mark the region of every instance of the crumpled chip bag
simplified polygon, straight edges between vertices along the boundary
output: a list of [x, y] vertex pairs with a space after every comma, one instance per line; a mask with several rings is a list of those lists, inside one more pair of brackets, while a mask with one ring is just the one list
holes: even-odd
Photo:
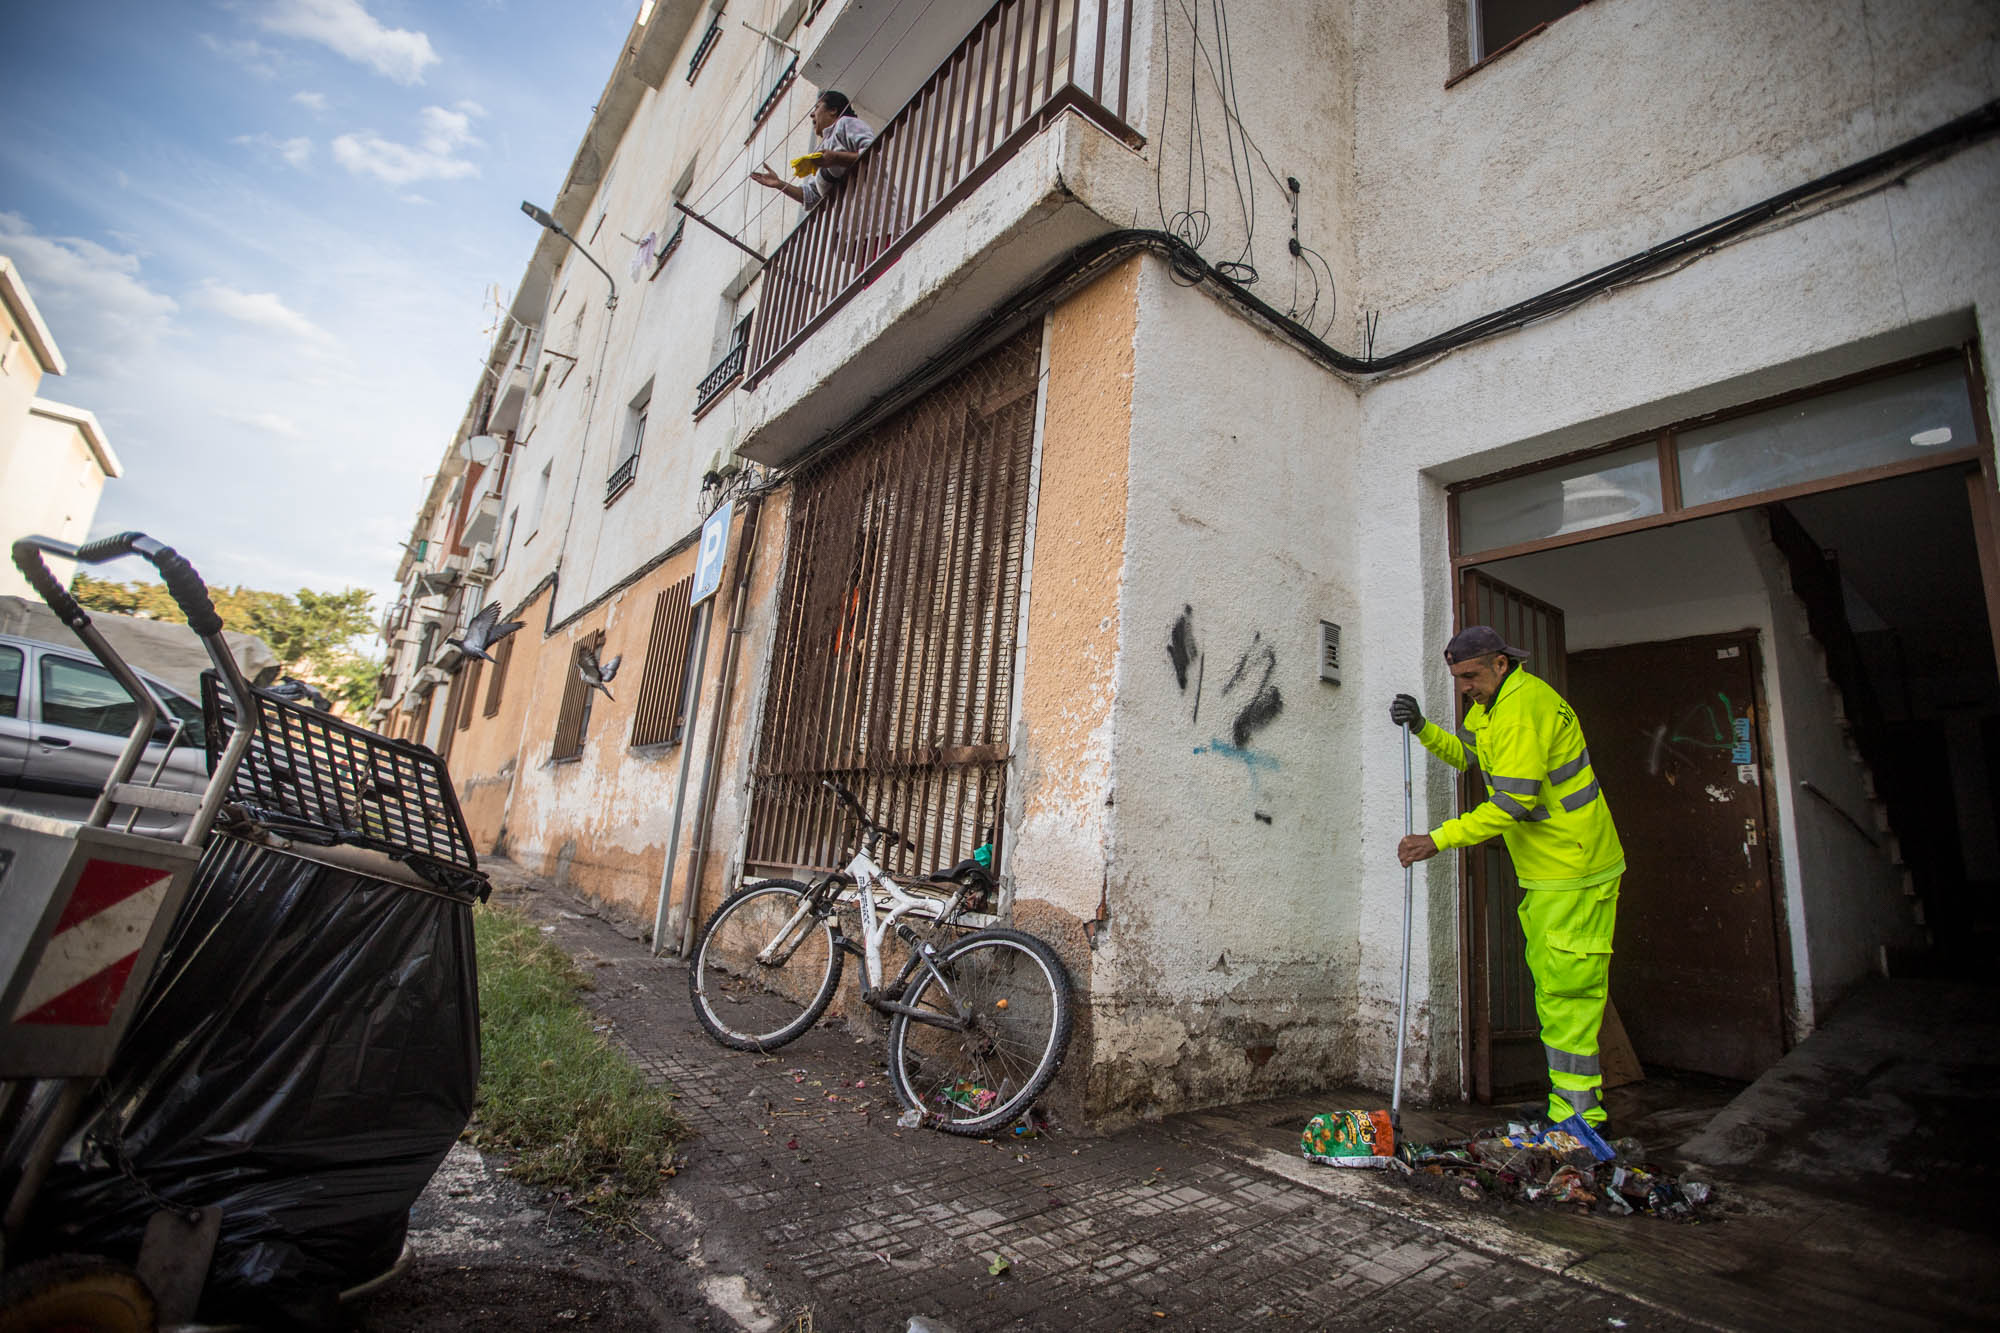
[[1382, 1167], [1395, 1155], [1394, 1123], [1387, 1111], [1342, 1110], [1318, 1114], [1310, 1120], [1301, 1135], [1301, 1152], [1306, 1161], [1341, 1167]]

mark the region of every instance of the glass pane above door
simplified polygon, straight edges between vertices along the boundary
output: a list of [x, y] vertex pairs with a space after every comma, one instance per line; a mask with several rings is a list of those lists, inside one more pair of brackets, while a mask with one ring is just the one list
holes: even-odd
[[1951, 360], [1680, 433], [1677, 438], [1682, 504], [1691, 507], [1926, 457], [1971, 446], [1976, 441], [1971, 401], [1963, 363]]
[[1657, 445], [1650, 442], [1468, 490], [1457, 496], [1460, 551], [1467, 554], [1507, 547], [1661, 513], [1662, 504]]

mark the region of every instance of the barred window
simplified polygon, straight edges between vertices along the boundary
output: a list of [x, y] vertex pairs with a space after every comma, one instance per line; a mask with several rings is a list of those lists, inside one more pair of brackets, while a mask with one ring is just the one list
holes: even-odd
[[514, 646], [514, 638], [510, 636], [497, 645], [493, 653], [494, 666], [482, 712], [487, 717], [496, 716], [500, 709], [503, 692]]
[[462, 697], [459, 701], [457, 729], [461, 731], [469, 729], [472, 720], [482, 672], [483, 662], [476, 658], [471, 660], [463, 672]]
[[580, 664], [587, 650], [601, 654], [604, 635], [599, 631], [577, 641], [570, 658], [564, 693], [557, 721], [552, 758], [559, 761], [580, 758], [595, 691], [580, 676]]
[[679, 742], [682, 738], [685, 725], [686, 688], [690, 665], [689, 645], [692, 616], [691, 598], [693, 575], [657, 594], [652, 625], [636, 704], [631, 743], [634, 747]]

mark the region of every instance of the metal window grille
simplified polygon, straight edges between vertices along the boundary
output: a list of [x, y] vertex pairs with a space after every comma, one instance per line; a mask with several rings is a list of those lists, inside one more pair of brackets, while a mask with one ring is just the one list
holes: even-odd
[[754, 111], [750, 134], [746, 139], [746, 143], [755, 136], [757, 129], [779, 104], [794, 81], [799, 60], [794, 56], [787, 64], [763, 100]]
[[499, 713], [506, 678], [514, 646], [514, 640], [511, 636], [503, 641], [494, 649], [494, 668], [487, 691], [483, 711], [483, 716], [492, 717]]
[[474, 658], [463, 671], [462, 680], [463, 695], [458, 712], [457, 729], [461, 731], [467, 730], [471, 725], [484, 663]]
[[673, 743], [681, 740], [685, 723], [685, 696], [692, 609], [690, 603], [693, 575], [657, 594], [651, 631], [636, 703], [631, 745], [636, 746]]
[[686, 77], [689, 84], [693, 84], [722, 35], [720, 22], [712, 22], [700, 41], [690, 61]]
[[883, 851], [888, 867], [906, 873], [955, 862], [987, 840], [997, 845], [1008, 744], [1028, 499], [1039, 338], [1034, 331], [1020, 336], [796, 481], [777, 641], [753, 790], [747, 862], [760, 867], [827, 868], [840, 861], [854, 830], [819, 780], [832, 775], [854, 790], [872, 817], [900, 830], [914, 846]]
[[751, 316], [747, 313], [737, 326], [731, 348], [699, 384], [694, 412], [697, 417], [726, 390], [741, 379], [748, 350]]
[[552, 753], [552, 759], [565, 760], [580, 757], [587, 728], [594, 690], [585, 683], [580, 673], [580, 661], [587, 646], [602, 654], [603, 636], [602, 631], [579, 640], [572, 651], [563, 697], [558, 716]]

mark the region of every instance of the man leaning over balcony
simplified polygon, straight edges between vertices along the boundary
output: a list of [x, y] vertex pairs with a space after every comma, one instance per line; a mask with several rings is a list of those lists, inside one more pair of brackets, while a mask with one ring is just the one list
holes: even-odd
[[758, 184], [776, 189], [811, 209], [843, 181], [861, 154], [875, 139], [875, 130], [853, 113], [849, 98], [841, 92], [829, 90], [822, 92], [810, 111], [813, 128], [820, 135], [819, 150], [796, 159], [792, 168], [804, 181], [798, 185], [782, 180], [766, 166], [759, 166], [750, 178]]

